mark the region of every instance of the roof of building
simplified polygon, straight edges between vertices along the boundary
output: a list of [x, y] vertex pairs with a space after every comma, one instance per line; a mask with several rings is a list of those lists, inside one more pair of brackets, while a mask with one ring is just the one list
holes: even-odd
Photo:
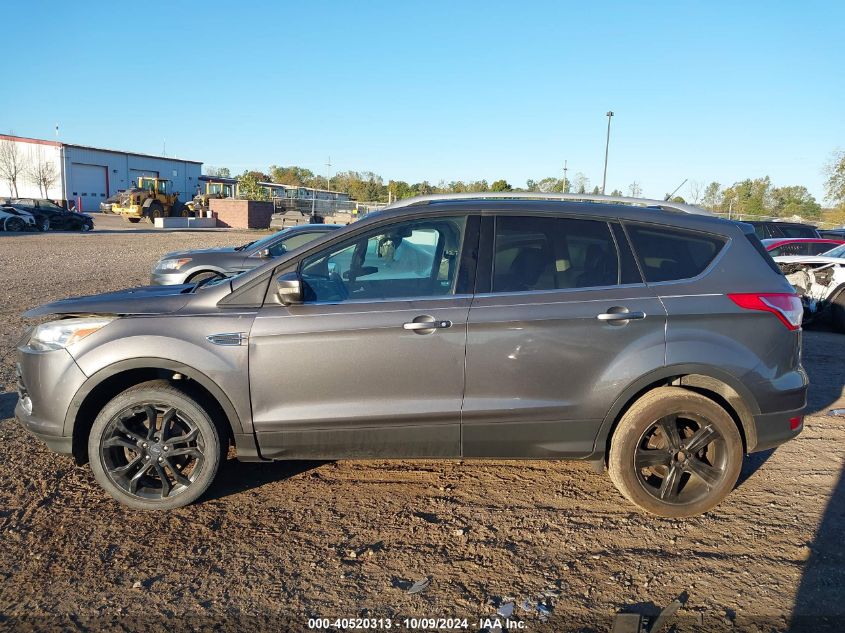
[[55, 141], [10, 135], [0, 134], [0, 139], [20, 142], [54, 146], [57, 147], [71, 147], [81, 149], [99, 151], [120, 154], [125, 154], [155, 159], [196, 164], [203, 165], [202, 161], [198, 161], [166, 156], [162, 156], [137, 152], [119, 150]]

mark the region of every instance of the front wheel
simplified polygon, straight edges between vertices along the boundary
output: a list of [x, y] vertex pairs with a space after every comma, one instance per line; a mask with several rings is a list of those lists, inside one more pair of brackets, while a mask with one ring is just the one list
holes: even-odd
[[20, 218], [15, 217], [11, 218], [7, 218], [4, 225], [4, 230], [11, 232], [19, 232], [24, 230], [25, 226], [24, 222]]
[[716, 402], [698, 393], [677, 387], [662, 387], [649, 392], [631, 406], [621, 419], [612, 437], [608, 465], [610, 477], [622, 494], [635, 505], [653, 514], [674, 518], [694, 516], [707, 512], [721, 502], [733, 488], [739, 476], [743, 459], [742, 439], [733, 418]]
[[138, 509], [161, 510], [189, 505], [203, 494], [216, 476], [223, 458], [224, 445], [220, 438], [225, 438], [205, 409], [187, 394], [164, 381], [151, 381], [131, 388], [119, 394], [105, 406], [95, 420], [89, 437], [88, 448], [89, 459], [95, 478], [106, 491], [123, 504]]

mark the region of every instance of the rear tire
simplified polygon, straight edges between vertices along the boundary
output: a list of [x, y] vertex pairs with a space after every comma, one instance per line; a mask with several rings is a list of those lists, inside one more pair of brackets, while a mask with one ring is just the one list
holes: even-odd
[[840, 333], [845, 334], [845, 290], [841, 290], [834, 298], [831, 302], [830, 306], [832, 323], [834, 328]]
[[88, 437], [88, 455], [92, 470], [99, 484], [118, 501], [132, 508], [152, 510], [172, 509], [190, 504], [204, 493], [215, 477], [225, 456], [226, 434], [219, 429], [210, 415], [194, 398], [164, 381], [150, 381], [130, 388], [114, 397], [99, 413]]
[[720, 503], [735, 486], [744, 459], [742, 440], [734, 419], [719, 404], [696, 392], [676, 387], [661, 387], [648, 393], [635, 402], [623, 416], [612, 436], [608, 467], [611, 480], [626, 498], [641, 509], [656, 515], [673, 518], [689, 517], [705, 513]]

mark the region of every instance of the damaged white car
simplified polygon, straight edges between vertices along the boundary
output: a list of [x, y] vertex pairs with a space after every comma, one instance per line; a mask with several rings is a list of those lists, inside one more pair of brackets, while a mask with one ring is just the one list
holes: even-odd
[[773, 258], [790, 283], [794, 287], [801, 298], [805, 309], [805, 323], [823, 315], [829, 315], [833, 325], [838, 331], [845, 333], [845, 244], [819, 255], [812, 256], [804, 255], [780, 256]]

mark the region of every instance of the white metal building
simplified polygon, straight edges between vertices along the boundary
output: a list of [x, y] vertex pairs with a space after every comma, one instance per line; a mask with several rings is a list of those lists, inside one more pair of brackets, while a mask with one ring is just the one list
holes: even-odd
[[[0, 134], [0, 142], [9, 141], [16, 145], [23, 168], [17, 180], [17, 197], [8, 182], [0, 182], [0, 197], [16, 197], [45, 198], [75, 202], [84, 211], [98, 210], [100, 202], [120, 191], [131, 187], [140, 176], [154, 176], [171, 181], [168, 190], [178, 192], [182, 201], [189, 201], [196, 191], [201, 172], [202, 162], [113, 150], [52, 141], [5, 135]], [[57, 176], [47, 192], [30, 174], [36, 166], [45, 162], [52, 164]]]

